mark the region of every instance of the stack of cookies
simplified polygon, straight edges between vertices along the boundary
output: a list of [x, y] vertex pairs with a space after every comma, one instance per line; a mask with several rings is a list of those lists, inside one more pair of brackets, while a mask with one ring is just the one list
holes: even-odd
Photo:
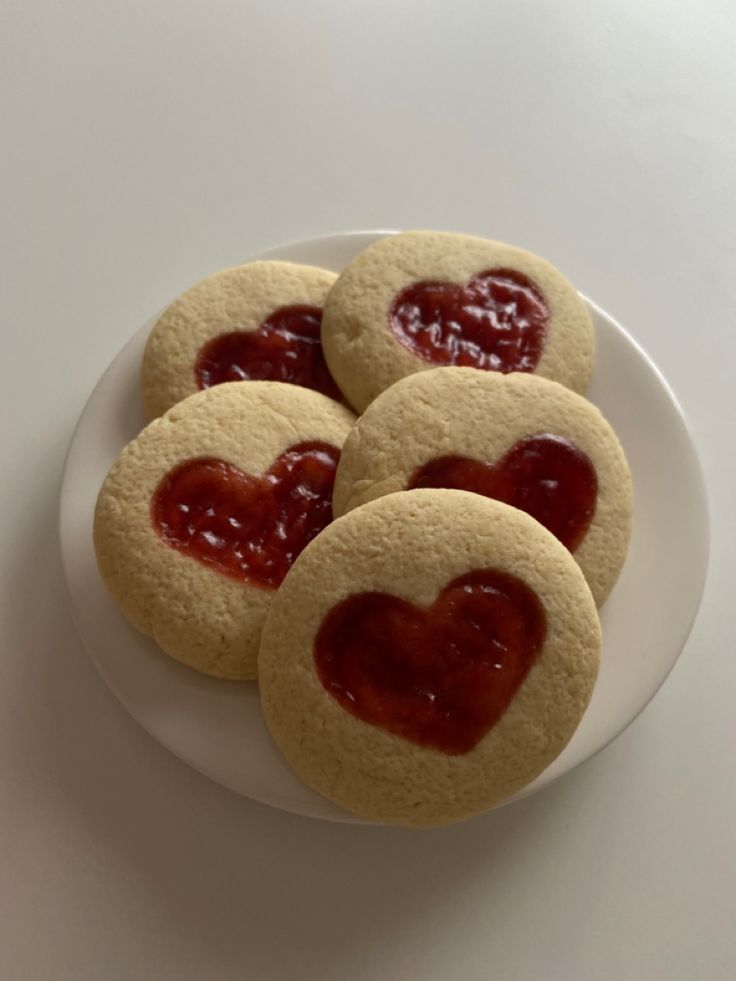
[[385, 237], [359, 255], [339, 276], [322, 269], [275, 261], [249, 263], [209, 276], [170, 305], [151, 331], [142, 366], [143, 401], [152, 423], [121, 453], [100, 490], [95, 516], [95, 545], [101, 577], [127, 617], [169, 655], [199, 671], [235, 681], [257, 680], [269, 732], [296, 773], [312, 788], [362, 818], [413, 826], [447, 825], [492, 807], [534, 779], [567, 745], [590, 700], [599, 665], [601, 636], [597, 611], [614, 585], [626, 557], [633, 491], [624, 453], [610, 425], [584, 396], [595, 359], [593, 328], [585, 305], [571, 284], [549, 263], [518, 248], [461, 234], [414, 232]]

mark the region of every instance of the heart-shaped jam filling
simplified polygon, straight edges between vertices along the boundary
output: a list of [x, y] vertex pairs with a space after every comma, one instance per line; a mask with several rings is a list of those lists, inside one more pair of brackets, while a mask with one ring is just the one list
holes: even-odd
[[360, 719], [410, 741], [453, 755], [468, 753], [501, 718], [542, 649], [546, 633], [545, 611], [536, 593], [519, 578], [495, 569], [475, 570], [450, 582], [428, 610], [384, 592], [367, 592], [351, 595], [331, 609], [322, 622], [314, 643], [315, 669], [325, 689], [348, 711]]
[[341, 400], [342, 396], [330, 374], [323, 355], [320, 336], [322, 311], [320, 307], [305, 305], [294, 305], [278, 308], [255, 331], [236, 331], [222, 334], [207, 343], [200, 351], [195, 364], [195, 376], [198, 387], [204, 389], [224, 382], [247, 380], [266, 380], [292, 383], [316, 390], [336, 400]]
[[396, 295], [389, 312], [390, 328], [399, 341], [417, 356], [438, 365], [457, 365], [504, 372], [535, 370], [542, 352], [549, 318], [549, 310], [541, 290], [526, 276], [517, 270], [498, 268], [480, 273], [465, 285], [432, 281], [416, 282]]
[[317, 442], [304, 442], [286, 449], [263, 476], [253, 476], [222, 460], [211, 458], [190, 459], [171, 470], [159, 483], [152, 500], [152, 520], [154, 528], [168, 545], [231, 578], [263, 588], [277, 588], [299, 553], [332, 519], [331, 500], [336, 468], [341, 453], [333, 445]]
[[563, 436], [545, 433], [528, 437], [518, 442], [500, 459], [493, 464], [459, 456], [446, 456], [432, 460], [417, 470], [409, 481], [408, 488], [446, 488], [467, 490], [504, 502], [528, 513], [548, 529], [572, 552], [579, 546], [588, 530], [595, 512], [598, 488], [596, 471], [587, 455]]

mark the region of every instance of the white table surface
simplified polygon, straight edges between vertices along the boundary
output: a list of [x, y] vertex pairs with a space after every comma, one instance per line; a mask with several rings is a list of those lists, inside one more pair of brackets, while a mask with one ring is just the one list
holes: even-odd
[[[4, 981], [203, 981], [228, 979], [351, 981], [482, 979], [729, 981], [736, 975], [736, 853], [734, 584], [734, 330], [736, 238], [736, 9], [730, 2], [444, 0], [213, 0], [209, 2], [5, 0], [0, 11], [2, 438], [0, 721], [0, 978]], [[138, 728], [104, 686], [76, 637], [64, 604], [55, 516], [62, 461], [77, 415], [103, 368], [144, 319], [200, 276], [281, 241], [346, 229], [394, 226], [460, 229], [523, 244], [555, 261], [581, 289], [622, 321], [658, 362], [682, 402], [701, 451], [712, 508], [712, 555], [707, 593], [686, 651], [660, 693], [636, 723], [598, 758], [535, 798], [445, 831], [423, 833], [322, 824], [280, 813], [236, 797], [186, 768]]]

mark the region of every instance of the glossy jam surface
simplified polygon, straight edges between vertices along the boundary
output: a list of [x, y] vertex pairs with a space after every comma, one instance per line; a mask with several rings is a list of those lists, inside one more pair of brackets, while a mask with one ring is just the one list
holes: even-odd
[[323, 686], [345, 709], [362, 720], [415, 743], [452, 755], [468, 753], [499, 720], [540, 652], [546, 633], [546, 618], [540, 599], [522, 580], [497, 570], [487, 569], [471, 571], [446, 585], [431, 608], [421, 608], [395, 596], [379, 592], [354, 593], [331, 609], [323, 621], [314, 642], [315, 668]]
[[491, 269], [476, 276], [465, 286], [444, 282], [425, 281], [412, 284], [396, 296], [389, 313], [390, 328], [399, 341], [416, 355], [435, 364], [465, 366], [504, 372], [535, 370], [542, 352], [549, 318], [549, 309], [539, 288], [524, 274], [512, 269]]
[[263, 476], [253, 476], [222, 460], [211, 458], [189, 459], [173, 469], [162, 479], [153, 496], [151, 513], [154, 528], [168, 545], [231, 578], [264, 588], [275, 588], [280, 584], [298, 554], [332, 519], [331, 498], [339, 452], [334, 446], [317, 442], [306, 442], [289, 447]]
[[504, 502], [527, 512], [554, 534], [570, 551], [574, 551], [585, 537], [595, 512], [598, 488], [597, 474], [589, 457], [566, 438], [553, 434], [545, 433], [528, 437], [518, 442], [497, 463], [491, 464], [459, 456], [445, 456], [428, 462], [412, 475], [408, 488], [446, 488], [467, 490]]
[[195, 366], [195, 376], [199, 389], [205, 389], [224, 382], [244, 380], [266, 380], [286, 382], [313, 389], [337, 400], [342, 397], [328, 370], [323, 354], [320, 337], [322, 310], [317, 306], [295, 305], [282, 307], [273, 312], [257, 330], [225, 333], [208, 342], [200, 351]]

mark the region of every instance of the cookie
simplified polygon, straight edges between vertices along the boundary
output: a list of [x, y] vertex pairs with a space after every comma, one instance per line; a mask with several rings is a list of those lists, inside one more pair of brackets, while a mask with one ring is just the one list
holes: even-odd
[[142, 368], [142, 390], [144, 407], [151, 420], [194, 392], [228, 381], [267, 380], [299, 384], [338, 400], [342, 397], [326, 366], [319, 338], [323, 303], [337, 276], [322, 268], [277, 261], [257, 261], [227, 269], [207, 277], [174, 301], [155, 323], [146, 346]]
[[230, 679], [250, 679], [256, 676], [257, 651], [262, 625], [276, 589], [298, 552], [331, 520], [331, 492], [340, 448], [355, 417], [343, 406], [318, 393], [297, 386], [272, 382], [253, 382], [249, 384], [228, 383], [193, 395], [150, 424], [126, 447], [106, 477], [97, 500], [94, 523], [94, 541], [99, 569], [106, 586], [129, 620], [142, 632], [153, 637], [166, 653], [204, 673]]
[[270, 606], [259, 653], [259, 683], [264, 714], [271, 734], [293, 769], [313, 789], [361, 818], [416, 827], [446, 825], [484, 811], [523, 788], [557, 756], [571, 738], [591, 696], [599, 664], [600, 628], [593, 597], [571, 554], [537, 522], [517, 509], [464, 491], [427, 489], [387, 495], [336, 520], [298, 557]]
[[335, 516], [392, 491], [423, 487], [441, 487], [470, 490], [523, 509], [541, 522], [572, 552], [588, 582], [598, 605], [603, 603], [617, 579], [626, 556], [632, 517], [632, 481], [622, 447], [611, 427], [593, 404], [557, 383], [524, 373], [502, 374], [466, 368], [448, 368], [428, 371], [407, 377], [380, 395], [359, 419], [344, 446], [336, 478], [333, 502]]
[[592, 369], [594, 348], [593, 328], [586, 306], [574, 288], [549, 262], [518, 248], [472, 236], [438, 232], [417, 231], [386, 237], [365, 250], [341, 273], [324, 306], [322, 336], [323, 348], [330, 371], [351, 404], [360, 412], [382, 391], [406, 375], [439, 366], [456, 365], [503, 372], [530, 371], [559, 382], [581, 393], [586, 390]]

